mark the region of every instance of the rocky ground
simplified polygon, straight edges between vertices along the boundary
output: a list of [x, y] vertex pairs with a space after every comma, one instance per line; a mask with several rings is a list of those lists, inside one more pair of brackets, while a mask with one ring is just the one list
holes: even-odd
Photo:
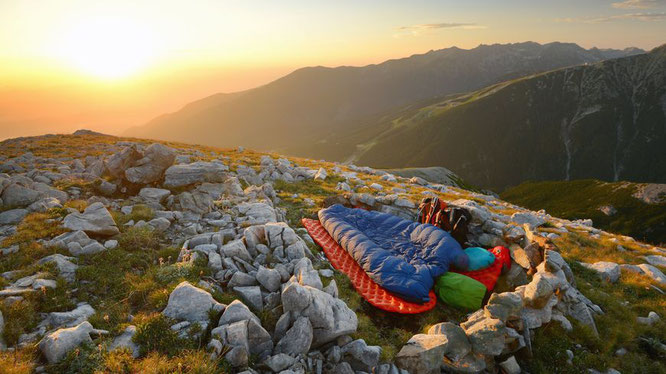
[[[0, 144], [0, 253], [0, 368], [4, 372], [156, 372], [344, 373], [529, 372], [662, 372], [666, 371], [665, 277], [666, 250], [593, 228], [592, 222], [563, 220], [506, 203], [495, 197], [429, 182], [419, 177], [408, 179], [375, 169], [285, 157], [240, 149], [222, 149], [112, 137], [86, 132], [9, 140]], [[440, 304], [435, 310], [418, 316], [400, 316], [376, 310], [357, 295], [344, 275], [334, 270], [300, 224], [302, 217], [313, 217], [321, 206], [335, 202], [355, 204], [413, 219], [419, 199], [433, 193], [473, 212], [470, 242], [487, 247], [507, 245], [514, 261], [481, 311], [459, 311]]]

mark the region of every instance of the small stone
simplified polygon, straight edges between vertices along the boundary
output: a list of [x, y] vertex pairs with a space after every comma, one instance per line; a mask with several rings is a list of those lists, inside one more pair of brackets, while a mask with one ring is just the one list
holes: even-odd
[[245, 303], [251, 308], [257, 311], [263, 310], [263, 300], [259, 286], [247, 286], [245, 287], [234, 287], [233, 290], [238, 293]]
[[598, 275], [600, 279], [612, 283], [614, 283], [618, 281], [621, 275], [620, 265], [612, 262], [601, 261], [591, 264], [581, 262], [580, 264], [588, 269], [595, 271]]
[[296, 355], [303, 354], [308, 352], [312, 343], [313, 337], [313, 333], [312, 326], [308, 318], [304, 317], [299, 317], [294, 323], [293, 325], [279, 341], [275, 348], [275, 353], [283, 353], [291, 355]]
[[660, 317], [656, 312], [652, 311], [650, 312], [649, 312], [647, 317], [637, 317], [637, 322], [650, 326], [654, 325], [656, 323], [660, 320]]
[[265, 365], [274, 372], [278, 373], [292, 366], [296, 360], [294, 357], [288, 355], [283, 353], [279, 353], [266, 359], [264, 362]]
[[499, 366], [503, 369], [506, 374], [519, 374], [521, 373], [521, 369], [514, 356], [511, 356], [506, 360], [500, 363]]
[[257, 281], [266, 289], [270, 292], [275, 292], [279, 290], [281, 286], [281, 278], [280, 274], [277, 270], [273, 269], [269, 269], [262, 266], [259, 269], [256, 276]]
[[131, 325], [126, 328], [122, 334], [115, 338], [109, 347], [109, 351], [113, 351], [115, 349], [124, 348], [129, 349], [132, 353], [133, 358], [139, 358], [139, 348], [137, 344], [132, 341], [133, 337], [136, 332], [136, 326]]

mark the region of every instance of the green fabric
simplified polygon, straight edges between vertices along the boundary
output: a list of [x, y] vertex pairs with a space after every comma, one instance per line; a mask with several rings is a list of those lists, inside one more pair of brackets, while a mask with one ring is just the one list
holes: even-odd
[[434, 288], [437, 294], [443, 302], [450, 306], [465, 309], [473, 310], [480, 309], [486, 292], [486, 287], [481, 283], [474, 279], [464, 275], [452, 272], [449, 272], [437, 278]]

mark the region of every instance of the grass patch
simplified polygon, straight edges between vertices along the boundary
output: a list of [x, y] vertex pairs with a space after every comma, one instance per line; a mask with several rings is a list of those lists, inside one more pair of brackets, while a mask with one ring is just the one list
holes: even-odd
[[36, 349], [33, 347], [29, 347], [12, 352], [6, 351], [0, 351], [0, 367], [4, 374], [29, 374], [34, 372], [36, 353]]
[[36, 312], [37, 310], [37, 303], [33, 300], [25, 297], [23, 300], [17, 301], [9, 305], [5, 303], [0, 303], [0, 310], [2, 312], [5, 323], [3, 335], [5, 343], [9, 346], [14, 346], [18, 341], [20, 335], [30, 331], [36, 327], [39, 322], [39, 318]]
[[166, 357], [155, 352], [149, 354], [144, 358], [137, 360], [133, 359], [130, 353], [125, 351], [115, 351], [107, 355], [104, 364], [104, 372], [119, 373], [165, 374], [182, 374], [187, 373], [206, 374], [229, 373], [233, 372], [232, 368], [227, 362], [222, 359], [211, 359], [209, 354], [202, 350], [186, 350], [173, 357]]
[[104, 360], [104, 347], [101, 345], [88, 344], [83, 344], [69, 352], [67, 355], [59, 364], [51, 366], [48, 371], [52, 373], [75, 374], [94, 374], [101, 366]]
[[176, 322], [160, 314], [155, 314], [137, 327], [137, 331], [132, 340], [139, 345], [140, 349], [141, 355], [145, 355], [150, 352], [156, 352], [171, 357], [176, 355], [186, 349], [193, 349], [198, 348], [193, 340], [180, 338], [178, 334], [169, 327]]
[[129, 251], [154, 251], [160, 249], [160, 234], [156, 231], [149, 227], [144, 226], [142, 227], [131, 227], [119, 235], [117, 239], [118, 240], [119, 248]]
[[59, 213], [55, 212], [43, 213], [34, 213], [28, 214], [18, 226], [16, 233], [3, 241], [2, 245], [6, 247], [17, 244], [30, 243], [38, 239], [50, 239], [67, 231], [66, 229], [61, 226], [60, 222], [56, 221]]
[[125, 214], [118, 213], [114, 215], [114, 219], [119, 226], [124, 226], [127, 222], [132, 221], [136, 222], [143, 221], [147, 222], [151, 220], [156, 216], [153, 209], [147, 205], [143, 204], [137, 204], [132, 207], [132, 211], [128, 214], [124, 215]]

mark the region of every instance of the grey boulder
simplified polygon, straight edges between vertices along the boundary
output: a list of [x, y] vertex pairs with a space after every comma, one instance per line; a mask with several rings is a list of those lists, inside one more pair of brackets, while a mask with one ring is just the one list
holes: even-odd
[[304, 317], [299, 317], [292, 326], [281, 339], [280, 339], [275, 348], [275, 353], [283, 353], [295, 356], [309, 352], [313, 339], [313, 328], [308, 318]]
[[0, 225], [15, 225], [21, 222], [29, 212], [28, 210], [24, 209], [11, 209], [0, 213]]
[[209, 312], [212, 310], [218, 312], [224, 310], [225, 306], [213, 299], [210, 293], [192, 285], [188, 281], [183, 281], [173, 290], [169, 297], [167, 305], [162, 314], [173, 319], [182, 321], [183, 320], [191, 322], [209, 322]]
[[166, 169], [174, 163], [175, 159], [175, 152], [170, 148], [158, 143], [155, 143], [147, 147], [142, 158], [133, 163], [132, 167], [125, 170], [125, 176], [128, 181], [137, 184], [145, 184], [157, 182], [161, 179]]
[[223, 182], [227, 176], [228, 167], [220, 162], [206, 162], [200, 161], [189, 164], [182, 164], [170, 166], [165, 173], [165, 177], [164, 186], [168, 188], [187, 186], [196, 183], [208, 182], [215, 183]]
[[440, 373], [443, 360], [448, 342], [446, 336], [442, 335], [418, 334], [413, 336], [408, 341], [401, 349], [398, 353], [395, 358], [396, 365], [400, 368], [406, 370], [410, 373], [415, 374], [431, 374]]
[[47, 335], [40, 341], [39, 346], [40, 350], [46, 358], [48, 362], [52, 364], [61, 361], [67, 354], [71, 350], [84, 343], [91, 343], [90, 333], [94, 330], [93, 326], [88, 322], [86, 321], [74, 327], [57, 330]]
[[85, 209], [83, 213], [71, 213], [64, 218], [63, 222], [63, 226], [68, 229], [74, 231], [80, 230], [89, 234], [105, 236], [110, 236], [119, 234], [119, 231], [113, 218], [109, 212], [100, 201], [92, 204]]

